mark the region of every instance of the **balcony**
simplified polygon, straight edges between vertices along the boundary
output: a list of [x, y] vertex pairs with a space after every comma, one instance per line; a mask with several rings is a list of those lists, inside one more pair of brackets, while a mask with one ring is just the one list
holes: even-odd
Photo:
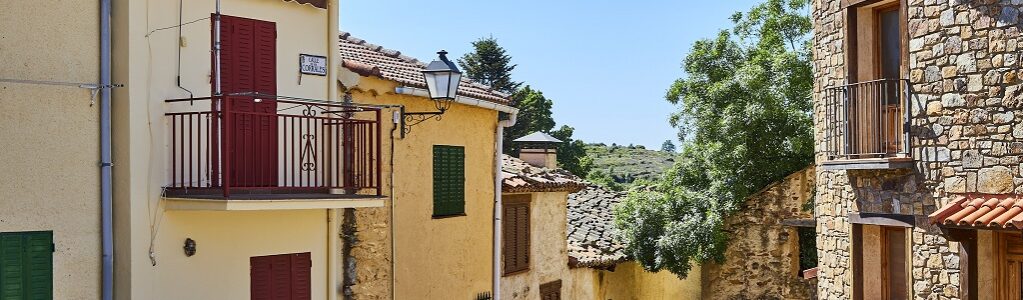
[[166, 139], [167, 169], [167, 183], [164, 196], [169, 210], [226, 210], [307, 209], [382, 206], [381, 183], [381, 112], [379, 107], [257, 94], [235, 94], [230, 96], [165, 100], [170, 112], [165, 114], [168, 131]]
[[881, 79], [852, 84], [826, 89], [824, 96], [824, 152], [826, 159], [822, 166], [825, 169], [895, 169], [912, 167], [913, 160], [909, 152], [910, 147], [909, 128], [909, 101], [911, 92], [908, 80], [902, 79]]

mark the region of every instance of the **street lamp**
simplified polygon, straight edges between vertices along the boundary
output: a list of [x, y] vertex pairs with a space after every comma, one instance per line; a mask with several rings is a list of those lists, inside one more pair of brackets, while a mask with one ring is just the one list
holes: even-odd
[[462, 73], [458, 69], [456, 64], [448, 59], [446, 51], [442, 50], [438, 52], [439, 58], [428, 64], [426, 68], [422, 71], [426, 83], [429, 96], [434, 102], [437, 111], [427, 112], [405, 112], [402, 107], [402, 139], [410, 131], [411, 127], [432, 118], [439, 120], [444, 113], [450, 106], [456, 97]]

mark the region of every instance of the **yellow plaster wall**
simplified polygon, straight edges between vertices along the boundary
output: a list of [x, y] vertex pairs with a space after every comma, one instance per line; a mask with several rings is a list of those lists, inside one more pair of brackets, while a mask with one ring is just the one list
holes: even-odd
[[[249, 274], [237, 264], [255, 253], [261, 255], [286, 253], [294, 249], [321, 249], [314, 253], [314, 264], [324, 258], [326, 232], [326, 218], [322, 209], [298, 212], [270, 211], [253, 214], [242, 212], [217, 213], [217, 218], [204, 219], [186, 212], [177, 213], [165, 212], [160, 203], [161, 187], [166, 185], [168, 176], [166, 141], [167, 123], [163, 115], [170, 109], [162, 100], [189, 97], [188, 93], [176, 86], [177, 50], [181, 50], [181, 83], [197, 97], [209, 96], [211, 79], [210, 20], [201, 20], [214, 12], [214, 1], [184, 0], [182, 19], [186, 22], [200, 20], [181, 28], [183, 39], [178, 39], [178, 1], [153, 1], [113, 0], [113, 82], [125, 84], [124, 88], [116, 89], [113, 97], [115, 233], [115, 296], [119, 299], [154, 299], [155, 293], [170, 292], [203, 295], [195, 298], [214, 299], [205, 295], [247, 295]], [[222, 14], [276, 22], [277, 31], [277, 85], [279, 95], [324, 99], [328, 96], [327, 77], [303, 75], [300, 85], [298, 73], [298, 54], [328, 55], [337, 49], [333, 39], [327, 36], [329, 26], [327, 10], [280, 0], [222, 0]], [[175, 266], [174, 255], [180, 256], [183, 234], [205, 237], [199, 240], [200, 254], [204, 245], [223, 236], [232, 236], [238, 251], [212, 250], [206, 263]], [[244, 286], [238, 284], [216, 285], [188, 280], [197, 284], [188, 287], [167, 278], [192, 278], [204, 273], [215, 274], [214, 281], [245, 282]], [[149, 243], [154, 239], [168, 250], [158, 252], [158, 267], [151, 266], [149, 258]], [[314, 280], [314, 295], [324, 295], [325, 277], [317, 275]], [[263, 223], [276, 224], [273, 233], [244, 227]], [[297, 243], [283, 249], [281, 242]], [[159, 222], [160, 231], [150, 230]], [[165, 26], [172, 29], [154, 31]], [[204, 226], [192, 226], [195, 221]]]
[[[90, 106], [90, 91], [74, 87], [0, 83], [0, 148], [0, 227], [0, 232], [35, 231], [53, 231], [56, 250], [53, 255], [54, 271], [54, 299], [99, 299], [100, 247], [99, 221], [98, 106]], [[0, 78], [11, 79], [95, 83], [99, 76], [99, 6], [97, 1], [0, 1]]]
[[544, 192], [542, 193], [531, 193], [530, 212], [530, 255], [529, 270], [525, 272], [507, 276], [501, 277], [501, 287], [502, 299], [539, 299], [539, 286], [545, 283], [562, 279], [562, 299], [574, 299], [574, 294], [569, 293], [570, 289], [566, 288], [572, 279], [568, 266], [567, 245], [566, 238], [567, 192]]
[[[389, 131], [384, 132], [384, 193], [392, 195], [387, 207], [356, 210], [356, 222], [360, 231], [359, 242], [352, 251], [357, 267], [357, 281], [352, 290], [363, 299], [389, 299], [390, 275], [390, 229], [388, 225], [390, 205], [394, 205], [395, 254], [394, 299], [472, 299], [479, 292], [491, 291], [492, 269], [492, 227], [494, 192], [495, 131], [497, 124], [497, 111], [454, 103], [441, 120], [428, 120], [414, 127], [405, 139], [398, 139], [399, 132], [395, 132], [393, 193], [389, 191], [390, 157]], [[465, 147], [465, 216], [436, 219], [432, 218], [432, 145], [456, 145]], [[435, 110], [433, 103], [427, 98], [394, 94], [396, 83], [373, 77], [362, 77], [357, 87], [350, 87], [356, 103], [387, 105], [404, 105], [409, 112]], [[385, 131], [392, 128], [390, 113], [397, 109], [387, 109], [383, 115]]]
[[[313, 299], [326, 299], [327, 251], [327, 210], [295, 210], [291, 211], [212, 212], [168, 212], [163, 216], [154, 246], [157, 266], [150, 266], [155, 281], [136, 286], [136, 292], [145, 294], [147, 299], [248, 299], [250, 295], [249, 258], [255, 256], [311, 252], [311, 290]], [[182, 250], [186, 237], [195, 240], [197, 250], [195, 256], [187, 257]]]
[[563, 288], [563, 292], [567, 291], [572, 293], [574, 297], [569, 299], [620, 300], [652, 300], [701, 299], [701, 288], [700, 267], [695, 265], [690, 272], [691, 276], [685, 279], [681, 279], [667, 271], [663, 271], [654, 273], [645, 271], [640, 265], [634, 262], [627, 262], [617, 265], [614, 271], [598, 270], [586, 268], [579, 268], [570, 270], [573, 277], [572, 283], [567, 288]]

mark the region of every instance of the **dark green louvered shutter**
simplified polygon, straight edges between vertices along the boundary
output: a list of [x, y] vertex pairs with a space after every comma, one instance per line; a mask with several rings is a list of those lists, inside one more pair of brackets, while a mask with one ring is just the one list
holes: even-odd
[[52, 271], [53, 267], [52, 258], [53, 249], [52, 232], [20, 232], [0, 233], [0, 300], [39, 300], [52, 299], [53, 295], [52, 286]]
[[464, 197], [464, 148], [459, 146], [453, 146], [435, 145], [433, 149], [433, 179], [434, 201], [433, 216], [436, 217], [458, 215], [464, 215], [464, 208], [465, 204]]

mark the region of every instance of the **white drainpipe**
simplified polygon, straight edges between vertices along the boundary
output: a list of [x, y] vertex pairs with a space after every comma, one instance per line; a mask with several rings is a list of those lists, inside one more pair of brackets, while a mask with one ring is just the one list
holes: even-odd
[[[499, 121], [496, 130], [495, 155], [494, 166], [494, 191], [493, 234], [493, 255], [492, 259], [493, 265], [492, 283], [493, 299], [498, 300], [501, 298], [500, 290], [501, 268], [501, 221], [502, 199], [501, 195], [502, 181], [502, 167], [503, 143], [504, 128], [513, 126], [517, 121], [518, 109], [513, 107], [473, 98], [461, 96], [457, 96], [454, 101], [461, 104], [495, 110], [509, 114], [509, 119], [505, 120]], [[394, 90], [397, 94], [401, 94], [417, 96], [429, 98], [429, 92], [423, 89], [411, 87], [398, 87]]]
[[500, 290], [501, 268], [501, 252], [502, 224], [501, 220], [503, 203], [502, 198], [502, 167], [503, 145], [504, 128], [513, 126], [517, 121], [517, 111], [510, 114], [508, 120], [499, 121], [496, 129], [495, 166], [495, 199], [493, 225], [494, 230], [493, 235], [493, 300], [499, 300], [501, 297]]
[[[339, 0], [329, 0], [327, 7], [328, 13], [327, 44], [326, 51], [328, 59], [328, 83], [327, 88], [328, 100], [333, 101], [339, 101], [337, 84], [338, 80], [338, 71], [335, 67], [340, 60], [338, 59], [339, 53], [338, 44], [339, 30]], [[327, 251], [326, 255], [327, 259], [327, 300], [337, 300], [340, 284], [338, 273], [338, 260], [336, 256], [338, 252], [339, 233], [338, 214], [338, 209], [328, 209], [327, 229]]]

